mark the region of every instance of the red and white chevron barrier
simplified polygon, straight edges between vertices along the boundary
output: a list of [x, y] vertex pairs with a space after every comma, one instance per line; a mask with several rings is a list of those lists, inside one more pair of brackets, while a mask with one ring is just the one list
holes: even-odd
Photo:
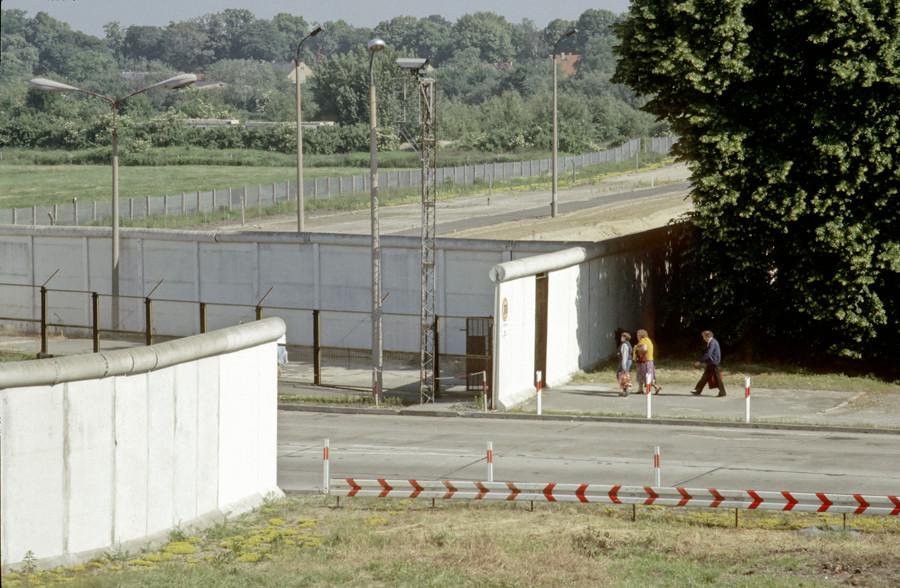
[[805, 512], [818, 512], [900, 516], [900, 497], [848, 494], [702, 489], [674, 487], [628, 486], [614, 485], [493, 482], [473, 481], [364, 479], [347, 478], [330, 480], [329, 494], [335, 496], [395, 498], [428, 498], [441, 499], [567, 502], [651, 505]]

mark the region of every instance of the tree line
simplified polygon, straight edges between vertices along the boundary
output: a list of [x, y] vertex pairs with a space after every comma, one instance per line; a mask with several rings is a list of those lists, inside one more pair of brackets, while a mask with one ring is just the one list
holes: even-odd
[[[300, 58], [315, 74], [303, 87], [303, 120], [333, 121], [337, 125], [303, 135], [309, 153], [346, 153], [368, 149], [368, 40], [380, 36], [389, 46], [374, 59], [380, 104], [389, 104], [394, 78], [403, 74], [395, 64], [397, 57], [428, 57], [437, 83], [439, 137], [466, 149], [494, 152], [551, 149], [552, 65], [549, 55], [558, 41], [558, 52], [578, 56], [571, 76], [558, 76], [559, 142], [561, 152], [584, 152], [614, 145], [631, 137], [665, 134], [668, 126], [639, 109], [643, 102], [626, 86], [612, 83], [616, 38], [611, 28], [622, 17], [606, 10], [586, 10], [576, 21], [556, 20], [541, 30], [528, 19], [516, 24], [488, 11], [465, 15], [453, 22], [437, 15], [424, 18], [400, 16], [368, 28], [351, 26], [341, 20], [323, 23], [324, 32], [303, 42]], [[181, 118], [223, 118], [291, 123], [296, 120], [294, 83], [288, 78], [299, 43], [312, 27], [302, 16], [281, 13], [270, 19], [257, 18], [247, 9], [227, 9], [163, 27], [107, 23], [103, 40], [80, 32], [40, 11], [31, 19], [21, 10], [2, 10], [2, 67], [0, 71], [0, 146], [85, 149], [108, 143], [108, 106], [80, 95], [41, 95], [26, 84], [33, 77], [45, 77], [111, 97], [121, 96], [182, 71], [200, 74], [207, 85], [179, 91], [141, 94], [122, 103], [119, 124], [133, 127], [121, 137], [133, 147], [187, 145], [217, 148], [247, 147], [290, 153], [295, 149], [292, 129], [223, 129], [201, 133], [176, 124]], [[387, 106], [380, 107], [383, 147], [400, 144]], [[565, 37], [574, 28], [579, 33]]]

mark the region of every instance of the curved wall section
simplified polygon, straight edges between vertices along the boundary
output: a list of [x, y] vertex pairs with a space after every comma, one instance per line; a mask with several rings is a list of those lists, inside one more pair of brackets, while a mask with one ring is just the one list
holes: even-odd
[[112, 549], [134, 550], [148, 543], [163, 542], [172, 528], [204, 525], [254, 508], [268, 495], [282, 495], [276, 484], [277, 424], [277, 380], [276, 341], [285, 331], [284, 321], [272, 318], [143, 348], [0, 365], [0, 470], [0, 527], [3, 569], [16, 568], [30, 551], [41, 567], [75, 563]]

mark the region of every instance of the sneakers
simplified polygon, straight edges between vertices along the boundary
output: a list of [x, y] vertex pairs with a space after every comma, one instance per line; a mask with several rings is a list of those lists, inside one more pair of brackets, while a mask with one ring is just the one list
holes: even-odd
[[695, 389], [690, 391], [691, 394], [697, 396], [701, 395], [701, 391]]

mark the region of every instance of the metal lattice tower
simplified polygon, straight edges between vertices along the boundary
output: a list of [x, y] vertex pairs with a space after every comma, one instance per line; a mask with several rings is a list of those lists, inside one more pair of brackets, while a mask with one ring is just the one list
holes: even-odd
[[436, 154], [435, 79], [425, 77], [420, 68], [414, 71], [412, 76], [394, 79], [394, 114], [401, 133], [419, 155], [422, 165], [422, 213], [421, 282], [420, 403], [433, 402], [436, 388], [435, 372], [437, 335], [435, 303], [436, 171]]

